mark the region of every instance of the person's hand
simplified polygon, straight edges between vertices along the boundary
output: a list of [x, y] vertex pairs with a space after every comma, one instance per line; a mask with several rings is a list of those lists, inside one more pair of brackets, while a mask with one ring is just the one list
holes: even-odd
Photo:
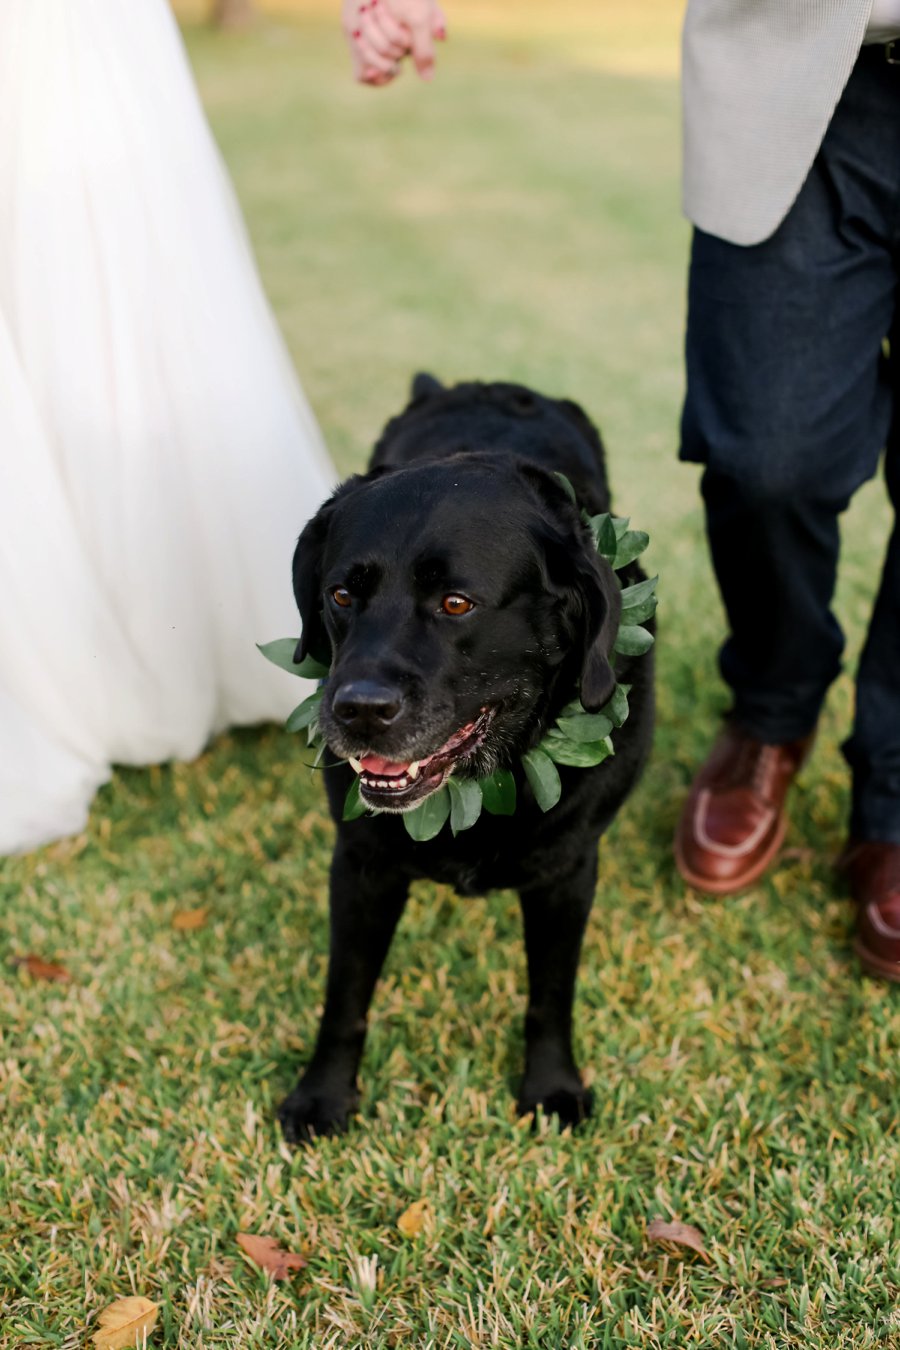
[[443, 40], [446, 34], [446, 20], [437, 0], [343, 0], [342, 26], [349, 45], [355, 78], [360, 82], [376, 86], [387, 84], [400, 73], [402, 59], [409, 54], [421, 78], [431, 79], [434, 67], [434, 40]]

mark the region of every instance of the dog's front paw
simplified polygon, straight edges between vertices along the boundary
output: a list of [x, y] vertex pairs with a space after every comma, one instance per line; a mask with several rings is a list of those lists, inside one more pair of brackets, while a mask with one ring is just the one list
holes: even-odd
[[280, 1105], [277, 1113], [286, 1141], [291, 1144], [310, 1143], [320, 1137], [342, 1133], [347, 1129], [350, 1117], [358, 1106], [358, 1094], [354, 1092], [346, 1093], [337, 1093], [306, 1086], [302, 1081]]
[[517, 1107], [518, 1115], [535, 1115], [539, 1107], [546, 1116], [556, 1116], [562, 1126], [576, 1127], [590, 1116], [593, 1104], [593, 1092], [579, 1082], [562, 1085], [551, 1085], [523, 1084]]

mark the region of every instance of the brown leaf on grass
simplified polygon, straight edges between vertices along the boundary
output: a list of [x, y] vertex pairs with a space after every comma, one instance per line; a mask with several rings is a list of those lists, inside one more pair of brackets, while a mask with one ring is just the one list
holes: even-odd
[[57, 982], [68, 982], [71, 978], [70, 972], [62, 965], [46, 961], [36, 954], [29, 954], [22, 957], [13, 957], [13, 966], [26, 969], [33, 978]]
[[123, 1350], [127, 1347], [142, 1347], [157, 1318], [158, 1305], [143, 1297], [133, 1296], [118, 1300], [99, 1313], [98, 1320], [100, 1328], [92, 1337], [93, 1344], [103, 1350]]
[[304, 1257], [296, 1253], [291, 1253], [283, 1250], [275, 1238], [245, 1233], [237, 1233], [237, 1242], [251, 1261], [267, 1271], [277, 1280], [287, 1278], [292, 1271], [305, 1267], [308, 1263]]
[[651, 1221], [647, 1227], [647, 1236], [651, 1241], [668, 1242], [691, 1249], [708, 1261], [710, 1260], [702, 1235], [696, 1227], [676, 1220], [671, 1222], [657, 1219]]
[[403, 1237], [414, 1238], [422, 1231], [429, 1213], [428, 1201], [424, 1198], [414, 1202], [401, 1214], [397, 1221], [397, 1226]]
[[172, 928], [178, 931], [192, 931], [200, 929], [206, 925], [209, 912], [208, 906], [195, 909], [179, 911], [175, 913], [172, 919]]
[[782, 862], [798, 862], [805, 863], [814, 861], [817, 855], [815, 850], [811, 848], [798, 846], [784, 849], [779, 852], [779, 860]]

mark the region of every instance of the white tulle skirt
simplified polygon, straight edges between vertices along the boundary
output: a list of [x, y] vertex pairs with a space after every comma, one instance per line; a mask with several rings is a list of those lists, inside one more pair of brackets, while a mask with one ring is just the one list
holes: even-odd
[[196, 756], [213, 733], [226, 726], [282, 718], [305, 691], [259, 656], [254, 643], [297, 632], [289, 570], [295, 537], [336, 478], [262, 292], [238, 208], [201, 110], [174, 21], [164, 0], [2, 0], [0, 7], [0, 853], [20, 851], [82, 828], [94, 793], [114, 763], [137, 764]]

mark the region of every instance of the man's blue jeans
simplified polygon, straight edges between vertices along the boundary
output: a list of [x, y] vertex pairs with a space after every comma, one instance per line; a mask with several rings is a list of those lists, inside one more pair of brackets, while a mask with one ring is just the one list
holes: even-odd
[[[770, 239], [747, 249], [695, 231], [691, 261], [686, 349], [688, 385], [682, 424], [682, 458], [706, 464], [703, 486], [712, 559], [732, 630], [720, 654], [721, 670], [734, 695], [733, 718], [748, 732], [769, 743], [791, 741], [811, 732], [841, 660], [844, 636], [831, 610], [839, 548], [839, 518], [857, 487], [875, 474], [883, 447], [887, 485], [896, 513], [900, 500], [900, 71], [886, 62], [883, 47], [867, 47], [861, 53], [808, 178], [786, 219]], [[855, 726], [844, 750], [853, 772], [852, 836], [900, 843], [900, 531], [895, 523], [858, 675]]]

